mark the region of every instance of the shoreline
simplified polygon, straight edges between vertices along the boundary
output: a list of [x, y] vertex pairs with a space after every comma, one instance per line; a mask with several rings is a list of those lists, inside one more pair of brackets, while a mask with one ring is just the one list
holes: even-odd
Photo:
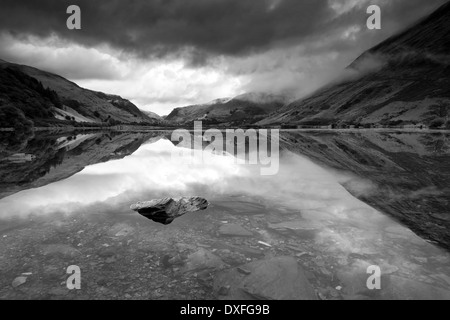
[[[281, 132], [349, 132], [353, 133], [362, 132], [403, 132], [426, 133], [450, 133], [450, 129], [430, 129], [408, 128], [363, 128], [359, 129], [355, 128], [338, 129], [316, 128], [309, 128], [287, 129], [268, 127], [257, 127], [253, 128], [242, 128], [244, 131], [252, 129], [263, 130], [278, 130]], [[163, 131], [170, 131], [182, 129], [192, 132], [196, 130], [184, 127], [144, 127], [122, 126], [115, 126], [113, 127], [34, 127], [31, 131], [36, 132], [53, 131], [53, 132], [92, 131], [113, 131], [140, 132]], [[15, 128], [0, 128], [0, 132], [15, 132]], [[229, 128], [214, 128], [223, 131], [230, 129], [239, 129], [241, 128]], [[213, 128], [207, 127], [202, 129], [203, 132]]]

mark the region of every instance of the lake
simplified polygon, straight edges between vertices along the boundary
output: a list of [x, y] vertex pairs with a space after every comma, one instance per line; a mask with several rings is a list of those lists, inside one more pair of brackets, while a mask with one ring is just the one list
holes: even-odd
[[[450, 299], [450, 132], [356, 131], [280, 131], [279, 171], [274, 175], [261, 175], [261, 165], [238, 164], [232, 154], [203, 152], [203, 162], [194, 161], [190, 146], [172, 143], [169, 131], [137, 132], [90, 132], [70, 133], [39, 132], [20, 135], [6, 132], [0, 134], [0, 299], [311, 299], [342, 300], [381, 299]], [[139, 201], [182, 196], [201, 196], [211, 203], [207, 210], [184, 215], [169, 225], [157, 224], [130, 210], [130, 205]], [[77, 265], [81, 271], [81, 290], [69, 290], [66, 285], [68, 266]], [[371, 265], [381, 269], [380, 288], [370, 289], [367, 284]]]

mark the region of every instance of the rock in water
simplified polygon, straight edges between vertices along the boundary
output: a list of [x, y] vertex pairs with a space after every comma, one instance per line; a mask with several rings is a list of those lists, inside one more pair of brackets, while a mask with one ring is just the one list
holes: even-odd
[[168, 198], [153, 200], [145, 202], [139, 202], [131, 206], [131, 210], [135, 211], [147, 218], [159, 223], [167, 225], [173, 222], [177, 218], [189, 212], [194, 212], [207, 209], [209, 205], [208, 200], [198, 197], [184, 197], [179, 199]]

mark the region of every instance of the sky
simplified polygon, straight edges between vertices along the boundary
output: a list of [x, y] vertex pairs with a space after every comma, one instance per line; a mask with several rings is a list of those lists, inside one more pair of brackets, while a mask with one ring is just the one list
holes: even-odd
[[[300, 98], [339, 76], [346, 66], [366, 50], [405, 28], [443, 4], [445, 0], [127, 0], [0, 0], [0, 59], [32, 66], [61, 75], [85, 88], [120, 95], [136, 104], [141, 109], [167, 115], [176, 107], [205, 103], [218, 98], [232, 97], [247, 92], [264, 92]], [[365, 24], [369, 16], [366, 11], [371, 4], [381, 7], [382, 30], [369, 30]], [[65, 24], [70, 15], [66, 13], [67, 7], [75, 4], [81, 8], [81, 30], [69, 30]]]

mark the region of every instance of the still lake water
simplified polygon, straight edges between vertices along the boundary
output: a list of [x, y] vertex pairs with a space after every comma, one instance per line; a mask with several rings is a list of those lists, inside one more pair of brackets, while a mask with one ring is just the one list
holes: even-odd
[[[0, 137], [0, 299], [209, 299], [256, 298], [385, 299], [450, 299], [449, 203], [450, 185], [450, 133], [386, 132], [311, 132], [287, 131], [280, 134], [280, 170], [275, 176], [261, 176], [259, 165], [240, 165], [232, 155], [205, 154], [203, 163], [193, 162], [188, 153], [181, 159], [172, 156], [182, 148], [170, 142], [171, 132], [122, 133], [114, 132], [97, 132], [77, 134], [38, 133], [21, 137], [5, 134]], [[205, 211], [185, 215], [167, 226], [150, 221], [129, 209], [130, 205], [138, 201], [181, 196], [200, 196], [209, 200], [211, 206]], [[289, 257], [288, 261], [295, 261], [315, 292], [314, 298], [295, 292], [286, 292], [287, 274], [272, 272], [270, 266], [252, 270], [252, 263], [276, 258]], [[268, 290], [253, 283], [250, 292], [235, 287], [232, 270], [239, 270], [242, 277], [251, 277], [255, 272], [271, 279], [272, 287]], [[75, 264], [81, 268], [81, 290], [68, 290], [66, 268]], [[382, 272], [380, 290], [368, 290], [366, 283], [368, 278], [367, 267], [378, 265]], [[281, 265], [282, 270], [292, 270], [292, 264]]]

